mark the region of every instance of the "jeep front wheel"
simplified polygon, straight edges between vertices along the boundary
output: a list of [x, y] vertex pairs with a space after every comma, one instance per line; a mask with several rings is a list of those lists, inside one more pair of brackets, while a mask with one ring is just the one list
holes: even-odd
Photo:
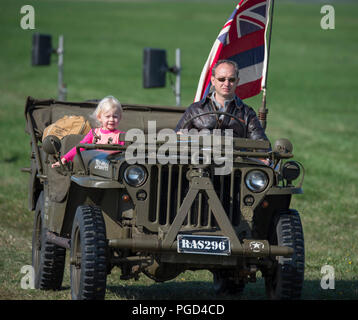
[[106, 233], [104, 220], [100, 208], [88, 206], [80, 206], [77, 209], [72, 228], [71, 243], [70, 267], [71, 289], [71, 295], [73, 300], [97, 300], [104, 299], [106, 290], [107, 268], [106, 247], [107, 249], [106, 238]]
[[304, 263], [305, 259], [304, 254], [304, 242], [303, 231], [299, 213], [295, 210], [290, 210], [279, 214], [271, 240], [272, 244], [276, 244], [280, 246], [287, 246], [293, 248], [295, 253], [290, 257], [277, 257], [272, 267], [265, 276], [265, 285], [268, 298], [273, 299], [300, 299], [304, 278]]

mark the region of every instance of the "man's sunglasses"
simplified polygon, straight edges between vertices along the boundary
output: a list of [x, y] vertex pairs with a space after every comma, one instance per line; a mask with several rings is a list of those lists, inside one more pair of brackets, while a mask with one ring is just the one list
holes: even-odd
[[215, 78], [220, 82], [225, 82], [227, 80], [231, 83], [232, 83], [236, 82], [237, 78], [227, 78], [224, 77], [220, 78]]

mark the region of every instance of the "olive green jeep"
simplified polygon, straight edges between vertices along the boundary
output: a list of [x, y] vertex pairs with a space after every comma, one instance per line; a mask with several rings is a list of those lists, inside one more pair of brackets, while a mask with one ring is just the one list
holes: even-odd
[[[240, 294], [248, 282], [254, 282], [259, 270], [264, 278], [267, 296], [274, 299], [296, 299], [300, 297], [304, 278], [304, 239], [299, 213], [290, 207], [291, 195], [302, 193], [303, 166], [292, 159], [292, 144], [286, 139], [280, 139], [272, 146], [266, 141], [210, 135], [175, 134], [175, 140], [166, 137], [166, 133], [174, 129], [185, 108], [141, 105], [123, 105], [123, 118], [120, 123], [124, 145], [78, 144], [83, 135], [70, 135], [60, 139], [50, 135], [42, 141], [44, 129], [65, 115], [82, 115], [91, 122], [90, 115], [97, 105], [96, 101], [76, 103], [34, 99], [28, 97], [25, 110], [26, 130], [31, 139], [31, 166], [23, 170], [30, 173], [28, 207], [35, 212], [32, 245], [32, 263], [35, 273], [35, 288], [58, 290], [62, 284], [67, 248], [70, 252], [69, 257], [72, 299], [104, 299], [106, 290], [106, 279], [114, 266], [121, 268], [121, 280], [138, 278], [141, 273], [158, 282], [173, 279], [186, 270], [210, 270], [213, 275], [213, 288], [217, 294]], [[72, 163], [55, 168], [50, 165], [75, 145], [78, 152]], [[259, 159], [270, 159], [269, 166]]]

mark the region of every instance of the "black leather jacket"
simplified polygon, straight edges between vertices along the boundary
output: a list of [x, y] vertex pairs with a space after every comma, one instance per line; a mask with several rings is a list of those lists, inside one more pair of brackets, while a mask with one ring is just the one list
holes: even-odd
[[190, 129], [195, 128], [199, 131], [203, 129], [208, 129], [211, 131], [214, 129], [222, 129], [222, 133], [224, 136], [224, 129], [233, 129], [233, 136], [257, 140], [259, 139], [268, 140], [268, 139], [256, 115], [256, 112], [250, 107], [244, 103], [237, 96], [228, 106], [226, 112], [231, 114], [239, 119], [242, 125], [239, 125], [237, 120], [233, 117], [227, 116], [227, 115], [223, 117], [222, 121], [219, 120], [220, 114], [208, 114], [198, 117], [187, 123], [188, 120], [197, 115], [212, 111], [216, 111], [214, 103], [209, 96], [208, 96], [200, 101], [194, 103], [189, 106], [180, 120], [177, 125], [175, 131], [179, 131], [181, 129]]

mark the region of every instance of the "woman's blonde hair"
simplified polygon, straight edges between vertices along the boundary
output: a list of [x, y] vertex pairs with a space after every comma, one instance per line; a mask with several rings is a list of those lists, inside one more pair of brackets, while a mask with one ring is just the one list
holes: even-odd
[[117, 110], [119, 114], [119, 120], [121, 120], [123, 111], [122, 106], [118, 99], [112, 96], [106, 96], [98, 103], [97, 107], [92, 115], [92, 117], [96, 122], [96, 123], [100, 125], [99, 121], [98, 120], [99, 115], [103, 112], [107, 112], [111, 110]]

